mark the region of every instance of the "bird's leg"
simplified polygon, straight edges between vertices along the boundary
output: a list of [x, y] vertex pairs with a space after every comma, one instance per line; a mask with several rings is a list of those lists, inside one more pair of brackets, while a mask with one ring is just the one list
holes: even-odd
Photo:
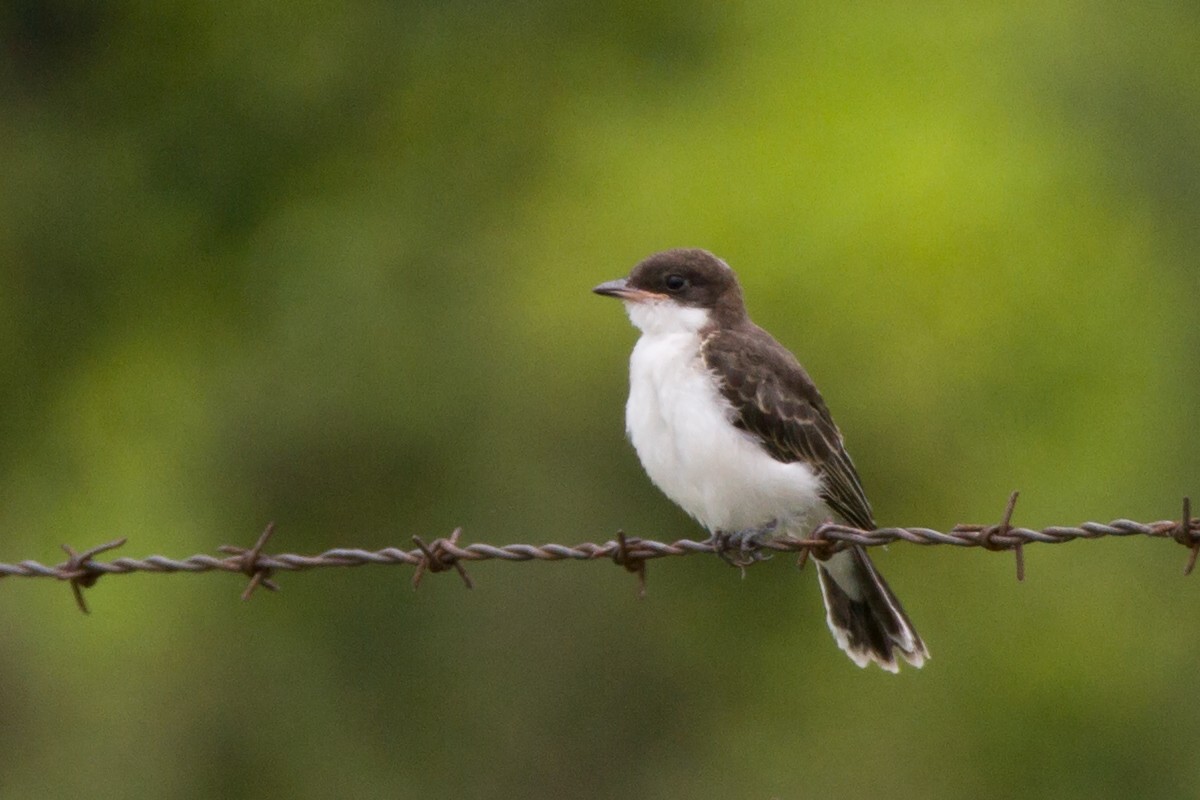
[[711, 545], [715, 553], [732, 566], [743, 568], [759, 561], [769, 559], [772, 555], [762, 552], [762, 545], [770, 539], [778, 524], [777, 518], [764, 525], [730, 532], [721, 530], [714, 532], [707, 543]]

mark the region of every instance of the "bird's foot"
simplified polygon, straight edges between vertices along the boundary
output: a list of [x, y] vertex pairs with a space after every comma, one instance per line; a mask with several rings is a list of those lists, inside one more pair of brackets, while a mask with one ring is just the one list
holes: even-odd
[[716, 531], [708, 541], [715, 553], [730, 565], [743, 569], [757, 562], [771, 558], [771, 554], [763, 551], [763, 545], [770, 540], [778, 524], [776, 519], [766, 525], [729, 532], [725, 531]]

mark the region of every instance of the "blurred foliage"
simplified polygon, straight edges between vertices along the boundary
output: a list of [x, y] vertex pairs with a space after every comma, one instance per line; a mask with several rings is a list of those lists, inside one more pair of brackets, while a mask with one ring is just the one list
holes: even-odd
[[[274, 546], [291, 551], [395, 544], [465, 526], [467, 539], [499, 542], [604, 540], [617, 528], [658, 538], [701, 534], [647, 482], [622, 436], [625, 357], [634, 337], [617, 307], [587, 290], [666, 246], [707, 246], [740, 270], [753, 314], [808, 364], [846, 433], [882, 523], [938, 525], [996, 519], [1011, 488], [1024, 490], [1017, 523], [1170, 518], [1200, 482], [1193, 438], [1200, 424], [1200, 334], [1195, 323], [1200, 225], [1200, 12], [1194, 4], [585, 3], [231, 3], [10, 0], [0, 14], [0, 560], [58, 560], [57, 546], [129, 536], [131, 553], [188, 554], [252, 540], [268, 518], [280, 523]], [[1195, 771], [1183, 752], [1200, 722], [1185, 692], [1200, 650], [1182, 549], [1164, 542], [1117, 541], [1028, 549], [1028, 581], [1015, 585], [1009, 557], [898, 546], [878, 558], [933, 650], [928, 668], [897, 677], [853, 668], [828, 639], [814, 581], [778, 558], [747, 575], [701, 559], [651, 565], [649, 598], [637, 601], [630, 576], [602, 565], [476, 566], [474, 592], [436, 575], [413, 595], [403, 569], [283, 576], [284, 592], [240, 605], [233, 577], [102, 580], [82, 618], [64, 586], [6, 581], [0, 589], [0, 797], [414, 797], [1177, 797], [1194, 795]]]

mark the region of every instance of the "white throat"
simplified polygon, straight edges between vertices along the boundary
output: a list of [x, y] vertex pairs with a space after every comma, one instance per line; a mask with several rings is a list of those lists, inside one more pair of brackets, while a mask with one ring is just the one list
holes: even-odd
[[710, 323], [711, 316], [709, 310], [680, 304], [672, 300], [665, 299], [656, 301], [628, 302], [624, 304], [631, 323], [645, 334], [652, 336], [679, 334], [695, 334]]

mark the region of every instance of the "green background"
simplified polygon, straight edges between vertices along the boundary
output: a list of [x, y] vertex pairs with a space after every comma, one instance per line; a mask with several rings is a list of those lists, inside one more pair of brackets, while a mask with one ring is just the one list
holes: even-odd
[[[401, 545], [463, 526], [468, 542], [604, 542], [618, 530], [663, 540], [704, 535], [649, 484], [622, 434], [627, 355], [635, 336], [617, 304], [588, 293], [657, 249], [700, 245], [739, 270], [752, 314], [806, 363], [841, 424], [881, 523], [936, 527], [997, 520], [1010, 490], [1023, 490], [1014, 521], [1027, 526], [1177, 517], [1184, 493], [1200, 494], [1200, 331], [1195, 323], [1200, 234], [1200, 11], [1195, 3], [686, 3], [88, 2], [11, 0], [0, 19], [0, 562], [61, 560], [60, 542], [82, 548], [127, 535], [126, 555], [184, 555], [252, 541], [267, 520], [277, 520], [276, 552]], [[0, 581], [0, 797], [914, 798], [1196, 797], [1198, 578], [1179, 577], [1187, 553], [1172, 542], [1134, 539], [1027, 548], [1028, 580], [1016, 584], [1011, 555], [897, 545], [875, 556], [930, 646], [932, 662], [897, 676], [853, 667], [828, 637], [813, 575], [780, 556], [740, 577], [713, 557], [654, 561], [643, 601], [632, 577], [610, 564], [473, 565], [470, 593], [453, 574], [429, 576], [416, 594], [403, 567], [280, 575], [283, 591], [240, 603], [234, 575], [107, 577], [88, 593], [92, 615], [79, 615], [62, 583]]]

